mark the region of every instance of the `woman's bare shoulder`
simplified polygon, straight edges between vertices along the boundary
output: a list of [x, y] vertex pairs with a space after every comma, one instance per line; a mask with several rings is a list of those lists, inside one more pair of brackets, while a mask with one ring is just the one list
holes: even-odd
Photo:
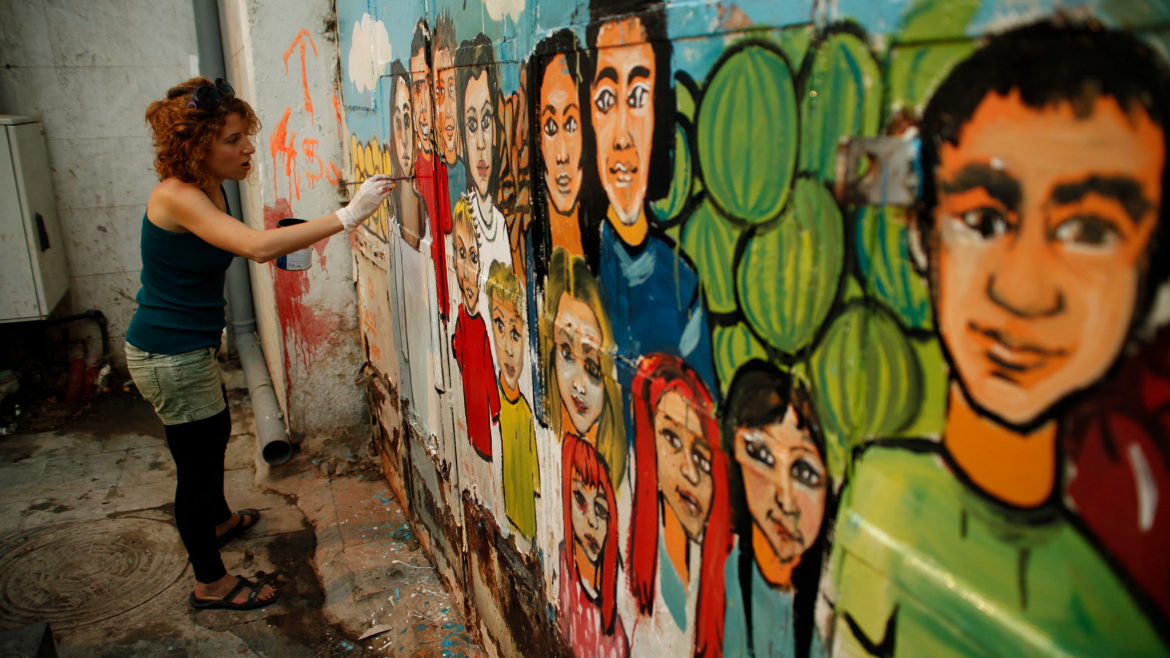
[[192, 194], [203, 195], [196, 186], [173, 177], [162, 180], [153, 188], [147, 204], [147, 219], [161, 228], [173, 232], [189, 232], [180, 223], [173, 213], [173, 209], [184, 202], [189, 203], [192, 199]]

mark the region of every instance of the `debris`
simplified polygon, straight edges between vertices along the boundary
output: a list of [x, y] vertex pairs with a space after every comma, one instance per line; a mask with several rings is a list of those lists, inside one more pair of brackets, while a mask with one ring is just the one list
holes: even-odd
[[360, 641], [391, 630], [391, 625], [383, 624], [372, 627], [359, 637], [358, 640]]

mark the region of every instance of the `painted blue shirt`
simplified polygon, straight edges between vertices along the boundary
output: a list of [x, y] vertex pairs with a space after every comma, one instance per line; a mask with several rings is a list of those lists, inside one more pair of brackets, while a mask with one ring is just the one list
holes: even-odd
[[[751, 613], [753, 634], [752, 643], [755, 658], [795, 658], [794, 603], [794, 592], [777, 588], [765, 581], [758, 568], [751, 568]], [[748, 658], [748, 634], [742, 586], [739, 576], [740, 549], [737, 541], [725, 564], [725, 584], [726, 610], [724, 630], [724, 658]], [[814, 629], [809, 656], [814, 657], [824, 656], [824, 651], [819, 636]]]
[[663, 353], [680, 357], [703, 378], [713, 399], [717, 401], [719, 396], [704, 300], [699, 289], [699, 279], [692, 266], [668, 239], [651, 231], [641, 246], [629, 248], [619, 237], [610, 224], [611, 219], [602, 224], [599, 269], [603, 303], [611, 325], [618, 354], [618, 380], [627, 402], [624, 406], [627, 436], [632, 436], [632, 415], [628, 398], [638, 359], [646, 354]]

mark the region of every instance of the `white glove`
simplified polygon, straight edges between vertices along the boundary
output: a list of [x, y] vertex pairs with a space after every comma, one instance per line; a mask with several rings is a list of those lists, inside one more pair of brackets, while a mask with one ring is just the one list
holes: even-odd
[[378, 174], [369, 177], [362, 183], [347, 206], [338, 210], [336, 213], [346, 231], [351, 232], [355, 230], [359, 224], [373, 215], [396, 187], [396, 182], [392, 180], [390, 176], [383, 174]]

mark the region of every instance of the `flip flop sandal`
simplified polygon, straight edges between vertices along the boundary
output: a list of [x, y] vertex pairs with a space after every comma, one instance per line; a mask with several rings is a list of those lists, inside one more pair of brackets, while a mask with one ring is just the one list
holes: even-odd
[[[209, 600], [197, 598], [194, 593], [189, 594], [189, 602], [194, 608], [203, 610], [212, 609], [241, 610], [250, 610], [260, 608], [276, 602], [279, 598], [280, 593], [278, 588], [270, 599], [262, 600], [257, 600], [265, 582], [261, 580], [253, 582], [241, 576], [233, 589], [221, 599], [213, 599]], [[231, 601], [245, 588], [249, 588], [250, 592], [246, 600], [238, 604]]]
[[[241, 510], [234, 512], [241, 517], [237, 525], [233, 527], [217, 538], [218, 546], [221, 547], [255, 525], [260, 518], [260, 514], [259, 510], [252, 508]], [[245, 525], [244, 521], [244, 517], [248, 517], [251, 521]]]

